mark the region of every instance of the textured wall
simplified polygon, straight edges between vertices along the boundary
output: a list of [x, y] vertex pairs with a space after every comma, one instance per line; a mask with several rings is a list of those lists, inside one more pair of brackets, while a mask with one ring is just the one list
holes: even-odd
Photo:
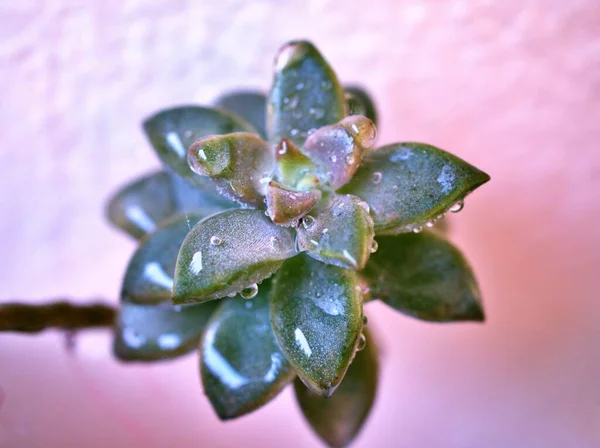
[[[133, 244], [103, 223], [104, 198], [128, 178], [158, 165], [139, 128], [141, 118], [160, 107], [185, 102], [206, 102], [232, 86], [268, 87], [273, 53], [287, 39], [305, 37], [315, 41], [345, 81], [361, 81], [373, 91], [382, 117], [380, 141], [423, 140], [448, 149], [492, 174], [492, 181], [470, 198], [455, 222], [454, 238], [473, 262], [484, 293], [488, 322], [484, 325], [430, 325], [407, 319], [375, 304], [367, 311], [384, 347], [381, 393], [368, 425], [356, 443], [356, 447], [591, 447], [600, 445], [600, 200], [600, 6], [596, 0], [414, 1], [266, 1], [100, 0], [96, 1], [0, 0], [0, 194], [1, 300], [20, 297], [32, 299], [59, 295], [115, 297]], [[194, 357], [155, 367], [121, 367], [110, 358], [106, 333], [80, 336], [77, 355], [66, 355], [60, 335], [51, 333], [40, 337], [0, 336], [0, 445], [11, 447], [164, 447], [233, 447], [238, 445], [307, 447], [319, 444], [303, 423], [289, 390], [263, 411], [231, 423], [219, 424], [199, 388]]]

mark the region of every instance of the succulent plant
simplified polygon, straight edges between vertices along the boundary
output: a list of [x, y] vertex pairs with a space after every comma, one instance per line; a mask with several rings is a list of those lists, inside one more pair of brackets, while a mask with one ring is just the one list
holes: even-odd
[[263, 406], [292, 381], [301, 410], [314, 430], [331, 446], [347, 445], [363, 425], [374, 400], [378, 373], [377, 347], [367, 332], [363, 304], [378, 299], [398, 311], [427, 321], [484, 321], [479, 291], [470, 266], [436, 223], [447, 213], [461, 210], [465, 196], [490, 179], [488, 175], [464, 161], [436, 147], [421, 143], [395, 143], [376, 148], [375, 109], [367, 94], [359, 88], [343, 88], [327, 62], [311, 43], [300, 41], [287, 43], [276, 57], [273, 84], [267, 96], [251, 92], [234, 93], [218, 100], [215, 107], [183, 106], [163, 110], [147, 119], [142, 126], [165, 169], [129, 184], [112, 198], [107, 209], [110, 221], [140, 241], [124, 277], [113, 351], [122, 361], [155, 361], [179, 356], [198, 348], [203, 389], [221, 420], [236, 418]]

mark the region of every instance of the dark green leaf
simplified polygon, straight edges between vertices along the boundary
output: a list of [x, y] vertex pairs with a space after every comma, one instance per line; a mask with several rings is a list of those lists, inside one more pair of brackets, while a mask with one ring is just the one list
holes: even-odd
[[186, 235], [191, 229], [203, 216], [194, 214], [180, 216], [168, 221], [156, 230], [143, 239], [140, 245], [129, 262], [122, 286], [121, 297], [122, 301], [143, 304], [153, 304], [170, 300], [172, 293], [174, 272], [179, 249]]
[[113, 350], [116, 357], [123, 361], [153, 361], [171, 359], [185, 354], [195, 349], [198, 345], [202, 333], [211, 315], [216, 308], [217, 302], [197, 305], [181, 306], [174, 306], [169, 302], [153, 305], [142, 305], [124, 302], [119, 312], [116, 323]]
[[344, 268], [360, 270], [364, 268], [369, 258], [373, 245], [374, 232], [373, 227], [373, 221], [369, 214], [369, 205], [356, 196], [348, 195], [332, 195], [302, 220], [302, 224], [298, 229], [298, 248], [317, 260]]
[[233, 208], [239, 208], [239, 204], [219, 194], [214, 183], [207, 179], [206, 180], [208, 187], [204, 188], [206, 184], [193, 183], [177, 175], [173, 174], [172, 179], [174, 195], [179, 213], [199, 211], [206, 215]]
[[320, 200], [322, 194], [320, 190], [300, 191], [291, 190], [287, 188], [275, 181], [271, 181], [268, 186], [266, 198], [267, 207], [267, 211], [273, 222], [280, 225], [295, 226], [304, 215], [309, 212], [314, 205]]
[[235, 132], [257, 132], [252, 126], [240, 118], [228, 112], [222, 110], [197, 106], [180, 106], [161, 111], [145, 120], [143, 126], [145, 132], [163, 164], [190, 181], [205, 185], [210, 183], [204, 178], [196, 176], [191, 170], [187, 161], [187, 150], [194, 141], [207, 135], [224, 134]]
[[375, 124], [377, 124], [377, 112], [373, 101], [368, 93], [362, 88], [355, 86], [345, 87], [346, 98], [348, 113], [348, 115], [362, 115], [367, 117]]
[[210, 177], [217, 187], [221, 194], [243, 204], [247, 204], [257, 207], [264, 205], [263, 200], [268, 183], [275, 168], [275, 157], [270, 146], [256, 134], [246, 133], [231, 133], [233, 134], [208, 136], [195, 141], [188, 150], [188, 162], [192, 170], [198, 175]]
[[160, 171], [137, 179], [120, 190], [108, 201], [107, 214], [109, 221], [135, 238], [139, 239], [148, 233], [154, 231], [160, 222], [177, 214], [178, 208], [173, 194], [170, 174]]
[[349, 368], [342, 382], [332, 397], [327, 399], [307, 389], [299, 379], [294, 382], [294, 386], [297, 400], [304, 415], [313, 429], [330, 447], [343, 447], [349, 444], [359, 432], [368, 416], [374, 401], [377, 387], [379, 369], [377, 353], [377, 348], [370, 334], [365, 332], [367, 343], [364, 350], [357, 352], [356, 356]]
[[362, 156], [364, 150], [373, 146], [376, 138], [376, 130], [374, 124], [368, 118], [361, 116], [351, 116], [345, 118], [338, 123], [321, 128], [308, 137], [304, 146], [304, 152], [315, 164], [321, 173], [321, 179], [335, 190], [347, 183], [352, 177], [360, 165]]
[[198, 302], [219, 298], [236, 293], [259, 282], [273, 274], [281, 265], [284, 260], [295, 255], [293, 232], [289, 229], [273, 224], [261, 210], [240, 209], [227, 211], [207, 218], [199, 223], [189, 232], [182, 245], [179, 254], [175, 271], [175, 280], [173, 301], [177, 303]]
[[300, 146], [308, 134], [323, 126], [338, 122], [345, 116], [345, 103], [344, 92], [335, 74], [323, 57], [311, 43], [304, 41], [295, 41], [287, 44], [280, 50], [275, 63], [275, 71], [273, 83], [268, 99], [267, 108], [267, 129], [270, 141], [277, 142], [284, 138], [288, 138]]
[[321, 263], [305, 255], [300, 255], [292, 259], [286, 261], [274, 278], [274, 284], [271, 296], [271, 322], [280, 347], [303, 382], [315, 392], [327, 397], [331, 396], [343, 378], [357, 347], [363, 326], [362, 297], [357, 272]]
[[246, 300], [240, 298], [226, 299], [212, 317], [206, 329], [200, 348], [201, 358], [200, 362], [202, 379], [204, 390], [219, 417], [223, 420], [235, 418], [253, 411], [264, 405], [276, 396], [295, 376], [294, 371], [279, 348], [271, 328], [269, 317], [269, 280], [260, 285], [258, 294], [254, 299]]
[[432, 222], [457, 205], [465, 196], [490, 179], [488, 175], [464, 161], [446, 152], [432, 146], [420, 143], [398, 143], [370, 152], [363, 157], [363, 163], [350, 183], [343, 188], [342, 192], [357, 195], [369, 203], [375, 223], [376, 234], [393, 234], [414, 230], [418, 231], [428, 223]]
[[243, 118], [255, 128], [263, 138], [266, 138], [266, 98], [263, 93], [252, 91], [235, 91], [222, 96], [215, 103], [217, 106], [227, 110]]
[[433, 232], [424, 232], [420, 234], [407, 234], [377, 237], [379, 248], [373, 255], [363, 273], [369, 284], [372, 296], [381, 300], [397, 310], [407, 314], [424, 320], [441, 322], [452, 321], [483, 321], [484, 317], [479, 290], [472, 271], [460, 251], [442, 237]]

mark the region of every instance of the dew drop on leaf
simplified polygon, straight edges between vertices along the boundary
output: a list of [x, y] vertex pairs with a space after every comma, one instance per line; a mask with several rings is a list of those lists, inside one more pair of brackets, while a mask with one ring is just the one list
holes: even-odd
[[457, 213], [461, 211], [462, 210], [464, 206], [464, 201], [462, 200], [460, 200], [450, 207], [449, 211], [453, 213]]
[[416, 226], [418, 227], [415, 227], [411, 230], [415, 233], [420, 233], [422, 231], [422, 227], [420, 226]]
[[381, 181], [383, 176], [381, 172], [377, 171], [372, 174], [372, 183], [376, 185], [378, 185]]
[[371, 246], [370, 251], [371, 253], [375, 253], [378, 249], [378, 244], [376, 240], [373, 240]]
[[364, 315], [363, 318], [363, 325], [367, 325], [368, 323], [368, 319], [366, 315]]
[[429, 221], [425, 224], [426, 226], [426, 227], [430, 228], [434, 227], [434, 223], [435, 224], [433, 221]]
[[307, 229], [311, 227], [315, 222], [315, 218], [309, 215], [306, 215], [302, 220], [302, 224], [305, 229]]
[[210, 244], [214, 246], [220, 246], [223, 242], [223, 240], [219, 237], [215, 235], [213, 235], [210, 239]]
[[255, 297], [258, 293], [259, 288], [257, 284], [253, 284], [248, 287], [244, 288], [240, 293], [241, 297], [245, 299], [251, 299]]
[[359, 351], [362, 351], [366, 346], [366, 336], [363, 334], [361, 334], [359, 338], [358, 343], [356, 349], [357, 353]]
[[354, 163], [355, 159], [355, 156], [352, 154], [348, 154], [345, 158], [345, 162], [350, 165]]

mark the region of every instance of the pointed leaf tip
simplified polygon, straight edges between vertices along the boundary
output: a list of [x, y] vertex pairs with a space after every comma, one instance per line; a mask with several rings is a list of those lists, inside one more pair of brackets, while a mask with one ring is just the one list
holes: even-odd
[[346, 184], [352, 177], [360, 165], [363, 151], [373, 146], [376, 138], [376, 129], [372, 121], [362, 116], [350, 116], [333, 125], [323, 127], [307, 138], [304, 147], [305, 154], [315, 163], [321, 174], [322, 180], [330, 185], [335, 190]]
[[143, 127], [147, 136], [163, 164], [183, 177], [193, 182], [203, 183], [203, 179], [194, 175], [187, 163], [187, 148], [196, 140], [207, 135], [226, 134], [234, 132], [248, 132], [253, 133], [257, 132], [252, 126], [239, 117], [222, 110], [197, 106], [180, 106], [159, 111], [144, 121]]
[[269, 184], [266, 197], [267, 209], [268, 214], [274, 223], [286, 226], [296, 226], [299, 220], [309, 212], [312, 208], [320, 199], [322, 195], [321, 190], [297, 191], [286, 188], [282, 185], [275, 181], [271, 181]]
[[283, 138], [288, 138], [300, 146], [309, 133], [323, 126], [337, 122], [343, 118], [345, 113], [345, 103], [344, 92], [335, 74], [323, 57], [311, 43], [304, 41], [295, 41], [287, 44], [279, 51], [275, 63], [275, 73], [272, 87], [267, 102], [267, 128], [270, 141], [279, 141]]
[[464, 257], [458, 249], [435, 232], [424, 232], [420, 234], [407, 234], [377, 237], [380, 249], [373, 254], [363, 273], [369, 284], [372, 295], [397, 310], [420, 319], [437, 322], [470, 321], [481, 322], [485, 320], [479, 289], [473, 273]]
[[187, 235], [180, 249], [176, 264], [173, 303], [200, 302], [223, 297], [240, 292], [245, 288], [255, 284], [270, 276], [280, 267], [284, 260], [295, 255], [293, 232], [289, 229], [273, 224], [261, 210], [240, 209], [226, 211], [202, 220]]
[[293, 378], [296, 374], [279, 348], [269, 322], [269, 300], [270, 284], [268, 280], [261, 284], [257, 296], [252, 299], [246, 300], [240, 298], [226, 299], [213, 315], [207, 327], [200, 346], [200, 368], [204, 390], [220, 419], [227, 420], [239, 417], [260, 408], [275, 397]]
[[294, 258], [286, 261], [275, 277], [271, 297], [271, 323], [279, 345], [300, 378], [309, 388], [319, 394], [328, 397], [333, 393], [343, 378], [355, 352], [363, 326], [362, 297], [356, 272], [321, 263], [302, 254]]
[[232, 134], [207, 136], [195, 141], [188, 150], [188, 162], [192, 171], [201, 176], [209, 176], [223, 195], [242, 204], [247, 204], [257, 207], [262, 206], [267, 184], [271, 177], [275, 167], [275, 158], [268, 144], [255, 134], [245, 133], [230, 133]]
[[364, 268], [373, 249], [374, 228], [372, 219], [369, 214], [369, 205], [356, 196], [335, 194], [328, 197], [304, 219], [303, 224], [298, 228], [297, 235], [298, 247], [312, 257], [325, 263], [349, 269], [360, 270]]
[[341, 192], [353, 194], [360, 197], [370, 205], [375, 225], [375, 230], [378, 235], [416, 231], [433, 222], [446, 212], [461, 209], [457, 205], [470, 193], [490, 179], [488, 175], [473, 166], [453, 155], [433, 146], [420, 143], [399, 143], [386, 146], [364, 155], [362, 164], [351, 181], [341, 189]]
[[294, 383], [295, 394], [299, 405], [306, 419], [314, 430], [330, 447], [344, 447], [351, 443], [363, 426], [372, 408], [376, 396], [379, 369], [377, 348], [370, 332], [364, 331], [367, 343], [363, 351], [358, 351], [343, 380], [333, 395], [327, 399], [311, 391], [297, 378]]

